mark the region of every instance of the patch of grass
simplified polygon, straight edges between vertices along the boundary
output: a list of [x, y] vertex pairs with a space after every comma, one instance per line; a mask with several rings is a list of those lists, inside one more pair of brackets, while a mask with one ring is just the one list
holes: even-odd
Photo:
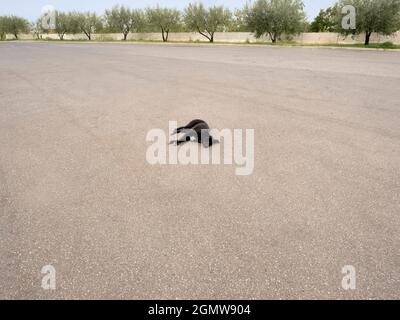
[[392, 49], [400, 48], [400, 45], [396, 45], [391, 42], [385, 42], [380, 45], [381, 48]]
[[[325, 47], [330, 48], [328, 47], [339, 48], [349, 48], [370, 49], [400, 49], [400, 45], [393, 44], [392, 42], [378, 43], [372, 43], [366, 46], [367, 45], [361, 44], [339, 44], [335, 43], [319, 44], [305, 44], [297, 43], [292, 41], [290, 42], [285, 41], [283, 42], [279, 42], [275, 45], [281, 46], [308, 47]], [[265, 43], [261, 43], [257, 42], [252, 44], [263, 44]]]
[[[223, 42], [218, 41], [211, 43], [208, 41], [201, 41], [197, 39], [196, 40], [178, 41], [170, 40], [166, 43], [179, 44], [218, 45], [236, 45], [261, 46], [305, 47], [347, 48], [370, 49], [400, 49], [400, 45], [394, 44], [392, 42], [376, 43], [372, 43], [366, 46], [363, 44], [339, 44], [335, 43], [321, 44], [303, 44], [290, 40], [279, 41], [276, 43], [261, 41], [252, 42], [248, 39], [242, 42]], [[161, 40], [130, 39], [127, 40], [115, 39], [104, 37], [92, 40], [84, 39], [68, 39], [60, 40], [46, 37], [42, 39], [10, 39], [4, 41], [35, 41], [42, 42], [40, 41], [59, 42], [108, 42], [125, 43], [129, 42], [138, 43], [165, 43]]]
[[400, 45], [393, 44], [392, 42], [386, 42], [384, 43], [372, 43], [368, 45], [360, 44], [315, 44], [303, 45], [306, 46], [329, 47], [355, 48], [366, 49], [370, 48], [373, 49], [400, 49]]

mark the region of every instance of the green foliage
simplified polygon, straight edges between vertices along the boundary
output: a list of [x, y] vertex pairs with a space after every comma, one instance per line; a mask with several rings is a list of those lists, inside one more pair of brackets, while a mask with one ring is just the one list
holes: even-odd
[[190, 31], [196, 31], [206, 38], [211, 42], [215, 41], [214, 40], [214, 34], [218, 31], [223, 29], [229, 26], [231, 19], [231, 12], [223, 6], [215, 6], [207, 8], [206, 9], [202, 3], [190, 3], [184, 12], [184, 20], [187, 27]]
[[137, 32], [143, 29], [145, 22], [145, 16], [142, 10], [137, 9], [133, 9], [127, 8], [123, 6], [114, 6], [111, 10], [106, 10], [105, 14], [105, 18], [108, 30], [112, 32], [119, 32], [123, 34], [123, 39], [126, 40], [127, 36], [130, 32]]
[[335, 6], [324, 9], [319, 12], [319, 14], [310, 25], [310, 31], [313, 32], [337, 32], [338, 28], [338, 21], [339, 13], [340, 13], [338, 5], [336, 4]]
[[92, 34], [97, 32], [101, 32], [103, 28], [103, 23], [101, 18], [96, 15], [96, 13], [87, 12], [85, 13], [73, 12], [70, 17], [70, 25], [69, 32], [73, 33], [82, 32], [87, 36], [88, 40], [92, 40]]
[[397, 47], [396, 45], [395, 45], [391, 42], [385, 42], [381, 44], [380, 47], [382, 48], [389, 49], [393, 49]]
[[60, 40], [63, 40], [66, 33], [74, 33], [75, 31], [74, 23], [72, 15], [72, 13], [66, 13], [58, 11], [54, 11], [55, 17], [55, 27], [54, 31], [56, 32], [59, 37]]
[[229, 26], [229, 31], [232, 32], [249, 32], [251, 31], [249, 27], [246, 22], [246, 14], [245, 10], [241, 9], [236, 9], [233, 15], [231, 22]]
[[356, 30], [343, 30], [340, 25], [340, 31], [345, 34], [353, 33], [356, 34], [365, 33], [365, 45], [369, 44], [371, 34], [374, 32], [386, 35], [390, 35], [399, 29], [400, 25], [400, 0], [339, 0], [338, 6], [341, 8], [346, 5], [352, 5], [356, 10]]
[[7, 32], [7, 21], [8, 17], [4, 16], [0, 16], [0, 41], [5, 40]]
[[162, 8], [158, 6], [155, 8], [150, 8], [146, 9], [146, 14], [149, 24], [155, 28], [158, 28], [162, 33], [162, 38], [164, 42], [168, 41], [169, 32], [172, 31], [179, 30], [181, 23], [181, 12], [175, 9]]
[[43, 27], [42, 23], [42, 19], [40, 18], [34, 22], [30, 24], [30, 31], [34, 36], [35, 38], [40, 39], [42, 38], [42, 34], [46, 32], [46, 31]]
[[299, 0], [257, 0], [253, 5], [249, 5], [245, 7], [246, 17], [246, 22], [252, 32], [254, 32], [257, 38], [259, 38], [264, 35], [269, 35], [273, 43], [274, 43], [280, 38], [282, 34], [289, 35], [297, 34], [304, 30], [305, 19], [304, 4]]
[[[125, 41], [130, 32], [152, 32], [161, 31], [163, 41], [168, 41], [169, 33], [175, 31], [194, 31], [199, 33], [210, 41], [214, 41], [215, 32], [221, 31], [244, 32], [252, 32], [259, 38], [265, 35], [269, 36], [273, 43], [280, 39], [289, 39], [292, 35], [302, 32], [340, 32], [344, 34], [358, 34], [365, 33], [365, 44], [369, 44], [371, 34], [375, 32], [380, 34], [389, 35], [400, 29], [400, 0], [338, 0], [337, 4], [321, 11], [311, 24], [305, 20], [304, 7], [302, 0], [252, 0], [244, 8], [235, 10], [234, 15], [223, 6], [206, 7], [200, 2], [190, 3], [182, 13], [176, 9], [165, 8], [158, 6], [144, 10], [134, 9], [118, 5], [106, 10], [104, 16], [100, 17], [93, 13], [68, 13], [56, 11], [54, 30], [44, 30], [40, 19], [30, 24], [23, 18], [12, 16], [0, 16], [0, 39], [5, 40], [7, 34], [13, 34], [16, 39], [19, 34], [30, 31], [37, 39], [41, 39], [44, 33], [57, 33], [60, 39], [64, 39], [65, 34], [84, 33], [90, 41], [94, 33], [106, 32], [122, 33]], [[356, 10], [356, 28], [352, 30], [342, 30], [342, 8], [347, 5], [352, 5]]]
[[311, 32], [311, 23], [307, 21], [305, 21], [303, 25], [303, 32]]
[[28, 33], [30, 28], [29, 22], [26, 19], [12, 15], [10, 16], [4, 16], [0, 17], [0, 36], [3, 41], [6, 37], [6, 34], [10, 34], [14, 35], [15, 38], [18, 39], [18, 35], [22, 33]]

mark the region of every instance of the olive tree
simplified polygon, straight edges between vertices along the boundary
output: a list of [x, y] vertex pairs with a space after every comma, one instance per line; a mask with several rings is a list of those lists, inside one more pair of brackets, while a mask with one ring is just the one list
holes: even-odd
[[337, 32], [338, 20], [338, 7], [336, 4], [335, 6], [329, 7], [325, 9], [320, 10], [320, 11], [318, 15], [311, 24], [310, 27], [310, 31], [313, 32]]
[[123, 34], [123, 40], [126, 40], [129, 33], [132, 32], [139, 31], [143, 26], [145, 18], [144, 14], [142, 10], [136, 9], [132, 10], [123, 6], [114, 6], [111, 10], [106, 10], [105, 14], [105, 18], [107, 25], [108, 29], [113, 32], [119, 32]]
[[234, 12], [231, 23], [229, 27], [229, 31], [234, 32], [246, 32], [250, 31], [245, 19], [245, 10], [241, 9], [236, 9]]
[[43, 27], [43, 17], [42, 17], [31, 23], [30, 26], [30, 30], [34, 37], [38, 38], [36, 39], [41, 39], [43, 34], [49, 31]]
[[297, 34], [303, 31], [305, 20], [304, 5], [302, 1], [298, 0], [256, 0], [253, 5], [249, 5], [245, 8], [246, 16], [246, 21], [249, 28], [255, 35], [258, 38], [264, 35], [268, 35], [274, 44], [280, 38], [282, 34], [288, 35]]
[[10, 34], [14, 35], [15, 39], [18, 39], [18, 35], [22, 33], [28, 33], [30, 29], [29, 27], [29, 23], [26, 19], [12, 15], [10, 16], [3, 16], [0, 20], [0, 31], [2, 39], [4, 39], [6, 35], [6, 34]]
[[8, 20], [7, 22], [8, 17], [4, 16], [0, 16], [0, 40], [5, 40], [8, 28], [7, 30], [7, 26]]
[[66, 33], [73, 33], [73, 24], [72, 13], [66, 13], [58, 11], [54, 11], [55, 17], [55, 30], [54, 30], [57, 34], [60, 40], [64, 40], [64, 37]]
[[88, 12], [84, 13], [75, 12], [71, 14], [71, 30], [70, 28], [71, 33], [81, 32], [85, 34], [89, 41], [92, 39], [92, 34], [101, 31], [103, 27], [102, 19], [95, 14], [95, 13]]
[[184, 12], [184, 21], [188, 29], [192, 31], [196, 31], [206, 38], [211, 42], [214, 42], [214, 34], [219, 30], [221, 30], [229, 25], [231, 18], [231, 12], [223, 6], [213, 6], [206, 9], [202, 3], [190, 3]]
[[399, 29], [400, 25], [400, 0], [341, 0], [338, 4], [339, 9], [349, 5], [355, 8], [355, 29], [343, 29], [342, 23], [340, 23], [340, 29], [342, 33], [347, 34], [351, 33], [356, 34], [365, 33], [365, 45], [369, 45], [372, 33], [374, 32], [386, 35], [390, 35]]
[[175, 30], [179, 28], [180, 24], [181, 15], [179, 11], [175, 9], [162, 8], [158, 6], [155, 8], [150, 8], [146, 9], [146, 14], [148, 22], [153, 26], [161, 30], [163, 42], [167, 42], [169, 34], [171, 30]]

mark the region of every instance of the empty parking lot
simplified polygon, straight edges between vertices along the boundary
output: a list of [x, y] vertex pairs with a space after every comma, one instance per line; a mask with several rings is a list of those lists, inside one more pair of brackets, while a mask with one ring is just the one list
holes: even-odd
[[[400, 298], [400, 52], [238, 46], [9, 42], [0, 45], [0, 298], [138, 298], [142, 299], [209, 298], [213, 299], [322, 298]], [[146, 133], [153, 128], [167, 129], [170, 119], [182, 124], [196, 118], [206, 119], [214, 128], [255, 129], [255, 167], [252, 176], [242, 177], [234, 175], [234, 167], [229, 165], [189, 166], [174, 165], [152, 166], [146, 160]], [[41, 268], [50, 264], [56, 269], [57, 289], [48, 291], [41, 289]], [[342, 267], [352, 265], [358, 273], [356, 291], [342, 289]]]

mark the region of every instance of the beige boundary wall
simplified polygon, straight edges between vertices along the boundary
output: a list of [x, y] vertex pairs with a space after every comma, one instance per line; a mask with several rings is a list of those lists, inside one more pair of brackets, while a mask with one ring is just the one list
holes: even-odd
[[[292, 37], [291, 40], [301, 44], [355, 44], [364, 42], [364, 35], [352, 36], [345, 36], [335, 33], [305, 33]], [[270, 41], [267, 37], [259, 39], [256, 39], [252, 33], [236, 32], [220, 32], [215, 34], [215, 42], [245, 43], [270, 42]], [[169, 38], [170, 41], [195, 41], [206, 42], [209, 41], [198, 33], [170, 33]], [[158, 41], [162, 41], [161, 33], [132, 33], [128, 35], [128, 40], [137, 40]], [[381, 43], [390, 41], [395, 44], [400, 44], [400, 31], [390, 36], [385, 36], [377, 34], [373, 34], [371, 37], [371, 43]], [[93, 40], [122, 40], [122, 34], [94, 34], [92, 37]], [[88, 38], [83, 34], [70, 35], [68, 34], [63, 38], [66, 40], [85, 40]], [[56, 34], [46, 34], [42, 35], [42, 39], [59, 39]], [[33, 34], [27, 34], [23, 35], [20, 35], [19, 38], [25, 40], [34, 38]], [[13, 35], [7, 35], [7, 39], [14, 39]]]

